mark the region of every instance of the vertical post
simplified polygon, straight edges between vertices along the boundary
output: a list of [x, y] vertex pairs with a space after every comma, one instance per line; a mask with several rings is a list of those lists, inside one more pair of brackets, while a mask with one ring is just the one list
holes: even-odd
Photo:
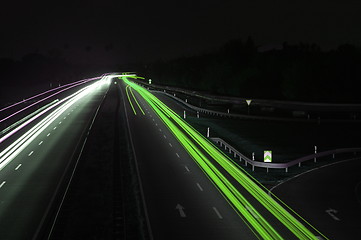
[[335, 154], [333, 152], [333, 160], [335, 158]]
[[184, 109], [184, 114], [183, 115], [185, 120], [186, 118], [186, 111]]
[[175, 92], [174, 95], [173, 93], [174, 97], [176, 96]]
[[254, 165], [252, 165], [252, 171], [254, 171]]
[[187, 103], [187, 99], [185, 99], [186, 104]]
[[256, 153], [252, 152], [252, 160], [255, 160], [255, 154]]
[[197, 110], [197, 118], [199, 118], [199, 112]]
[[[314, 146], [314, 153], [317, 154], [317, 146]], [[317, 159], [316, 160], [316, 155], [314, 158], [314, 162], [316, 163]]]
[[[207, 131], [207, 137], [211, 136], [210, 135], [210, 128], [208, 126]], [[222, 146], [222, 143], [221, 144]]]
[[288, 167], [286, 167], [285, 170], [286, 173], [288, 173]]
[[299, 162], [298, 166], [301, 167], [301, 162]]
[[230, 112], [230, 110], [228, 108], [227, 111], [228, 115]]

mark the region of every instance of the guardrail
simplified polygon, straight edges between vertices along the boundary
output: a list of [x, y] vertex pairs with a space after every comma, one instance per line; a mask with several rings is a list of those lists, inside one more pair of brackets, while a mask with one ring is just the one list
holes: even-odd
[[222, 139], [214, 136], [211, 140], [223, 147], [230, 153], [236, 158], [238, 157], [241, 163], [244, 162], [245, 166], [250, 165], [252, 166], [252, 171], [254, 171], [256, 167], [266, 168], [267, 172], [271, 169], [285, 169], [285, 172], [288, 172], [288, 168], [297, 165], [301, 168], [301, 163], [307, 161], [311, 160], [316, 161], [317, 158], [323, 157], [331, 155], [334, 158], [336, 154], [345, 153], [352, 153], [356, 154], [356, 152], [361, 152], [361, 148], [345, 148], [326, 151], [313, 154], [302, 157], [286, 163], [277, 163], [261, 162], [253, 160], [247, 157], [241, 153], [236, 149]]
[[172, 98], [198, 113], [202, 113], [211, 115], [212, 116], [228, 117], [233, 118], [243, 119], [262, 120], [286, 121], [303, 122], [315, 122], [319, 120], [313, 119], [309, 119], [289, 118], [285, 118], [260, 116], [252, 115], [235, 114], [231, 113], [212, 110], [207, 109], [198, 107], [190, 104], [185, 101], [184, 100], [177, 97], [164, 91], [155, 90], [151, 90], [152, 92], [156, 92], [167, 95], [168, 96]]
[[[305, 102], [289, 101], [285, 101], [265, 99], [252, 99], [252, 105], [258, 105], [289, 109], [311, 111], [309, 110], [326, 111], [361, 111], [361, 103], [317, 103]], [[182, 93], [186, 95], [192, 96], [208, 100], [216, 100], [222, 102], [239, 104], [241, 103], [246, 104], [246, 98], [235, 97], [215, 95], [185, 89], [176, 87], [164, 86], [157, 85], [153, 84], [150, 85], [144, 82], [137, 82], [149, 87], [163, 89], [170, 91]]]

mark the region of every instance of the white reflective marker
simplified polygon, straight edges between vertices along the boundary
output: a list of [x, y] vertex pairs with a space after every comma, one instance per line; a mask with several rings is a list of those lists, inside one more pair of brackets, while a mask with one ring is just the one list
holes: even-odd
[[4, 181], [0, 184], [0, 188], [1, 188], [5, 185], [6, 181]]
[[23, 164], [19, 164], [15, 169], [15, 171], [19, 169], [22, 165]]

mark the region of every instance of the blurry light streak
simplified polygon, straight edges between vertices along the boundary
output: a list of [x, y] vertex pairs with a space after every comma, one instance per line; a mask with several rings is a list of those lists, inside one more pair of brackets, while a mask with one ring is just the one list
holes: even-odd
[[[210, 142], [204, 136], [200, 134], [157, 98], [145, 89], [125, 79], [125, 83], [130, 85], [144, 98], [187, 151], [201, 168], [217, 187], [226, 198], [252, 226], [263, 239], [283, 239], [258, 212], [218, 170], [184, 134], [174, 125], [172, 121], [176, 122], [187, 134], [221, 166], [256, 199], [299, 239], [317, 239], [317, 237], [305, 227], [293, 216], [288, 212], [273, 199], [246, 174], [237, 167], [230, 158], [220, 151]], [[301, 218], [306, 223], [317, 232], [325, 238], [328, 239], [307, 222]]]
[[78, 83], [84, 83], [95, 80], [99, 79], [101, 77], [94, 77], [96, 78], [84, 79], [71, 83], [60, 86], [57, 87], [46, 91], [33, 96], [18, 102], [8, 106], [1, 109], [0, 108], [0, 112], [1, 112], [16, 106], [22, 103], [26, 102], [35, 98], [51, 92], [65, 87], [71, 85]]
[[[49, 110], [54, 108], [58, 106], [54, 111], [50, 113], [43, 119], [20, 137], [12, 143], [0, 153], [0, 171], [10, 162], [22, 151], [38, 136], [47, 128], [61, 115], [67, 110], [75, 103], [95, 90], [101, 85], [102, 85], [106, 82], [100, 80], [96, 82], [89, 86], [85, 87], [81, 89], [75, 93], [65, 98], [32, 118], [23, 124], [21, 125], [26, 125], [32, 120], [37, 118]], [[30, 156], [31, 154], [27, 155]]]
[[34, 106], [48, 99], [61, 93], [65, 91], [73, 88], [80, 85], [84, 84], [84, 82], [80, 82], [82, 83], [78, 83], [66, 88], [61, 90], [46, 97], [37, 101], [36, 102], [29, 105], [15, 112], [0, 120], [0, 123], [22, 112], [29, 108]]

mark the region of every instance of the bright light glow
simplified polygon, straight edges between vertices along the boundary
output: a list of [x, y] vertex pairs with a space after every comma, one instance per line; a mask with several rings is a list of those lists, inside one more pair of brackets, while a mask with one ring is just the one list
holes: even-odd
[[[32, 121], [38, 118], [43, 114], [51, 109], [55, 109], [43, 119], [24, 134], [6, 148], [0, 153], [0, 171], [9, 163], [22, 151], [40, 134], [47, 128], [52, 124], [53, 124], [55, 120], [72, 106], [83, 98], [92, 93], [102, 85], [109, 84], [109, 81], [102, 81], [103, 79], [83, 88], [75, 93], [52, 105], [24, 123], [9, 133], [10, 134], [20, 128], [28, 124]], [[7, 138], [8, 133], [2, 139], [1, 137], [0, 142]]]

